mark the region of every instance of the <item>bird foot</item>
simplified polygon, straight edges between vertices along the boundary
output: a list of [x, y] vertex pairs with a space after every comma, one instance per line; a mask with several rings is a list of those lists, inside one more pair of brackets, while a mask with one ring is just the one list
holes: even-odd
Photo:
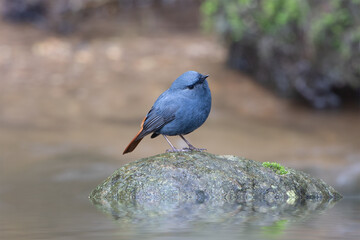
[[200, 152], [207, 151], [207, 149], [203, 148], [189, 147], [187, 148], [183, 148], [183, 150], [188, 151], [199, 151]]
[[180, 152], [188, 152], [192, 150], [188, 149], [184, 149], [186, 148], [181, 149], [177, 149], [176, 148], [172, 149], [168, 149], [165, 151], [169, 153]]
[[197, 148], [193, 146], [189, 147], [180, 149], [174, 148], [165, 150], [167, 151], [165, 152], [187, 152], [196, 151], [200, 152], [207, 151], [207, 149], [203, 148]]

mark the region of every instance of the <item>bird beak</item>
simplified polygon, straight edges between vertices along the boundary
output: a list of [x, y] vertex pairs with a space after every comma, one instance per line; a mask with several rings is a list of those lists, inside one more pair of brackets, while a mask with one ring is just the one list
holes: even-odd
[[207, 77], [209, 77], [209, 75], [202, 75], [199, 82], [202, 83], [204, 82]]

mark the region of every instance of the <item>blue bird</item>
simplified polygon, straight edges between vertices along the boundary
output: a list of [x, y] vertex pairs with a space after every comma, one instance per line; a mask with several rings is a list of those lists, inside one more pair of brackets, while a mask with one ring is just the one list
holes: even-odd
[[[211, 93], [206, 79], [209, 75], [204, 75], [194, 71], [189, 71], [184, 73], [176, 79], [168, 89], [160, 95], [142, 122], [140, 130], [134, 138], [125, 149], [123, 153], [124, 154], [132, 152], [144, 137], [152, 132], [151, 138], [154, 138], [162, 134], [171, 147], [172, 152], [197, 150], [198, 151], [206, 150], [204, 149], [195, 148], [182, 136], [190, 133], [202, 125], [206, 121], [211, 109]], [[184, 140], [188, 146], [188, 148], [180, 149], [176, 149], [166, 136], [173, 136], [178, 135]]]

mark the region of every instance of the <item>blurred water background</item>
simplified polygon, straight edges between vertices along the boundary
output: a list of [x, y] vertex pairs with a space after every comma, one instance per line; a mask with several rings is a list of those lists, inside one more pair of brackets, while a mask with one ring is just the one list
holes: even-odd
[[[248, 11], [256, 11], [256, 7], [274, 9], [270, 19], [284, 27], [274, 34], [282, 37], [292, 31], [287, 24], [294, 25], [292, 17], [276, 17], [276, 13], [286, 12], [284, 1], [272, 0], [273, 6], [267, 6], [261, 1], [91, 0], [68, 1], [16, 0], [2, 0], [0, 6], [2, 17], [0, 26], [0, 239], [220, 239], [358, 239], [360, 235], [360, 153], [359, 70], [358, 59], [360, 48], [358, 33], [352, 30], [352, 22], [348, 19], [343, 30], [333, 30], [348, 33], [351, 45], [342, 59], [333, 54], [341, 66], [328, 77], [325, 66], [332, 68], [333, 59], [321, 52], [331, 52], [332, 46], [324, 45], [325, 49], [308, 51], [297, 60], [300, 51], [288, 48], [305, 41], [302, 34], [291, 37], [300, 40], [283, 44], [257, 26], [244, 12], [231, 10], [248, 3]], [[176, 77], [188, 70], [194, 70], [210, 75], [209, 83], [213, 96], [213, 107], [209, 118], [203, 126], [187, 138], [196, 146], [207, 148], [210, 153], [239, 155], [258, 161], [273, 161], [305, 171], [333, 185], [345, 198], [331, 209], [271, 218], [261, 222], [247, 217], [245, 221], [225, 221], [221, 218], [172, 220], [138, 222], [131, 218], [119, 221], [103, 214], [93, 207], [86, 197], [94, 187], [117, 168], [139, 158], [164, 152], [168, 147], [163, 138], [146, 138], [133, 153], [123, 156], [122, 151], [137, 132], [141, 121], [156, 99]], [[359, 21], [359, 2], [354, 0], [340, 6], [334, 0], [315, 7], [330, 12], [337, 7], [354, 11], [354, 22]], [[336, 26], [341, 15], [334, 20], [327, 16], [324, 26]], [[345, 69], [344, 78], [345, 83], [338, 79], [339, 71]], [[182, 146], [181, 139], [172, 136], [175, 145]], [[237, 23], [238, 19], [248, 19], [243, 28]], [[257, 32], [247, 32], [249, 21]], [[257, 54], [259, 45], [268, 55]], [[291, 82], [297, 74], [304, 73], [299, 80]], [[233, 33], [244, 28], [239, 36]], [[317, 1], [300, 1], [312, 4]], [[277, 54], [283, 45], [285, 50]]]

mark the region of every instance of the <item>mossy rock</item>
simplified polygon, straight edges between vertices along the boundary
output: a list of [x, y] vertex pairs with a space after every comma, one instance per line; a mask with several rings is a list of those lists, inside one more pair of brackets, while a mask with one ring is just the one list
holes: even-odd
[[341, 195], [323, 181], [311, 177], [307, 174], [290, 168], [285, 168], [288, 172], [282, 175], [278, 174], [270, 168], [265, 167], [259, 162], [239, 157], [228, 155], [218, 155], [202, 152], [185, 152], [183, 153], [166, 153], [142, 159], [125, 165], [117, 170], [91, 192], [90, 199], [96, 204], [113, 206], [114, 204], [131, 205], [153, 205], [162, 206], [192, 204], [209, 204], [213, 205], [234, 204], [247, 204], [272, 206], [285, 203], [290, 205], [309, 200], [317, 202], [326, 202], [340, 199]]
[[250, 74], [257, 81], [281, 96], [301, 100], [318, 109], [341, 107], [349, 103], [355, 104], [360, 102], [360, 45], [360, 5], [358, 0], [329, 0], [325, 1], [303, 0], [230, 0], [226, 1], [206, 0], [202, 2], [201, 10], [203, 15], [203, 26], [207, 29], [216, 29], [228, 45], [228, 66]]

